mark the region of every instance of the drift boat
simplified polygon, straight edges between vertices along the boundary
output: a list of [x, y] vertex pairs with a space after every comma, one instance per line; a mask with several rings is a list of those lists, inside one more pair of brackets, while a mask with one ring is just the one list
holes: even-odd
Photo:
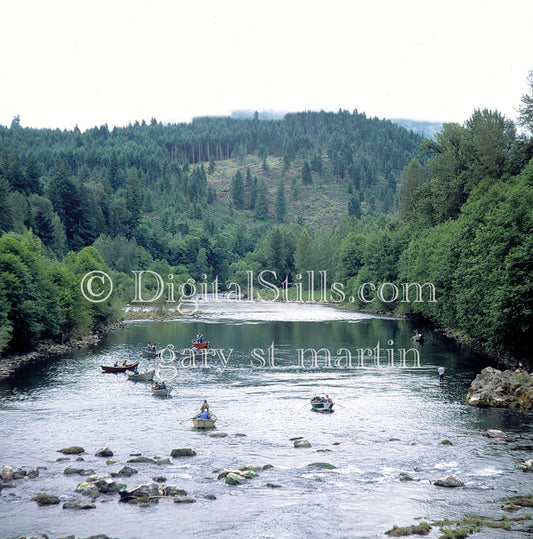
[[312, 408], [313, 411], [322, 412], [333, 412], [333, 409], [334, 403], [332, 402], [323, 401], [319, 398], [316, 397], [310, 400]]
[[137, 360], [137, 362], [130, 364], [119, 366], [113, 366], [101, 365], [103, 372], [112, 373], [118, 373], [125, 372], [129, 370], [133, 371], [138, 365], [139, 363]]
[[202, 419], [200, 418], [200, 414], [192, 418], [193, 424], [195, 428], [201, 429], [214, 428], [217, 418], [214, 413], [209, 413], [209, 419]]
[[127, 373], [128, 377], [129, 380], [136, 381], [152, 381], [155, 371], [154, 369], [141, 373]]

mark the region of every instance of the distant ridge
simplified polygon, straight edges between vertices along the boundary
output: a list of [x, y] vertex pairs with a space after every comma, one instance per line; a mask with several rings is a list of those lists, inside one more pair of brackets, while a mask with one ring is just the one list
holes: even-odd
[[437, 132], [441, 131], [443, 126], [443, 122], [420, 121], [409, 119], [402, 119], [393, 118], [391, 121], [427, 138], [434, 138]]

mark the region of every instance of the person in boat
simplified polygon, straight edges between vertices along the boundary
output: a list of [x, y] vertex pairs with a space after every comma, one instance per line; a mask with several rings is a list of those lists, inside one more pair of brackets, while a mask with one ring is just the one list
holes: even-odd
[[203, 411], [209, 412], [209, 406], [207, 402], [207, 400], [204, 400], [200, 408], [200, 412], [205, 412]]
[[321, 400], [319, 396], [315, 396], [314, 398], [313, 396], [312, 402], [320, 402], [320, 400]]
[[133, 374], [137, 375], [138, 373], [139, 375], [139, 371], [137, 365], [134, 369]]
[[328, 396], [330, 395], [326, 395], [326, 402], [329, 403], [333, 403], [332, 399]]
[[152, 345], [150, 341], [149, 341], [147, 345], [147, 350], [150, 351], [152, 350]]
[[200, 419], [207, 420], [211, 419], [210, 418], [210, 415], [208, 411], [207, 410], [203, 410], [200, 415]]
[[444, 374], [445, 370], [444, 367], [440, 366], [439, 365], [438, 371], [439, 377], [439, 381], [441, 384], [444, 383]]
[[165, 383], [163, 380], [160, 384], [159, 389], [165, 389], [167, 388]]
[[156, 350], [156, 345], [154, 342], [152, 345], [152, 352], [155, 352]]
[[327, 400], [326, 397], [321, 397], [320, 400], [320, 402], [324, 403], [328, 401]]
[[158, 382], [154, 382], [152, 386], [150, 387], [154, 390], [160, 389], [161, 387], [160, 388], [160, 383]]
[[118, 367], [118, 363], [119, 362], [115, 361], [113, 366], [116, 367]]
[[199, 334], [198, 341], [198, 343], [203, 343], [203, 334]]

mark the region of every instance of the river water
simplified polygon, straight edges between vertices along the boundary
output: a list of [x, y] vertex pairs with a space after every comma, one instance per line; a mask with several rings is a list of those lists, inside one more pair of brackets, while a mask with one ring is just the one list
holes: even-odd
[[[20, 479], [0, 494], [0, 537], [34, 535], [86, 537], [97, 534], [123, 538], [222, 537], [267, 538], [284, 537], [381, 537], [393, 526], [470, 515], [500, 518], [500, 503], [507, 497], [533, 493], [532, 476], [516, 468], [533, 455], [532, 414], [503, 410], [483, 410], [464, 405], [468, 385], [484, 365], [479, 358], [426, 327], [424, 344], [412, 343], [413, 322], [350, 312], [323, 305], [218, 300], [200, 303], [196, 315], [165, 322], [136, 321], [109, 335], [97, 346], [50, 361], [0, 386], [0, 466], [40, 466], [40, 477]], [[197, 503], [177, 504], [165, 497], [146, 507], [121, 503], [117, 494], [101, 494], [95, 501], [96, 508], [85, 510], [62, 509], [62, 503], [75, 495], [76, 484], [86, 478], [62, 473], [68, 465], [93, 470], [100, 475], [120, 470], [134, 454], [171, 459], [169, 465], [131, 464], [139, 473], [122, 481], [132, 488], [163, 474], [167, 484], [184, 488]], [[153, 366], [176, 387], [169, 399], [150, 395], [149, 384], [130, 382], [125, 374], [103, 374], [99, 365], [141, 358], [141, 368]], [[199, 331], [217, 352], [195, 366], [172, 353], [188, 345]], [[219, 419], [215, 432], [223, 438], [193, 430], [189, 420], [206, 398]], [[219, 472], [249, 465], [272, 466], [240, 486], [230, 486], [217, 478]], [[309, 398], [327, 393], [336, 401], [334, 414], [311, 412]], [[510, 444], [496, 445], [483, 434], [487, 429], [500, 429], [519, 438]], [[431, 483], [452, 472], [460, 476], [466, 487], [446, 490]], [[141, 350], [149, 340], [167, 348], [163, 360], [142, 358]], [[83, 461], [63, 460], [57, 450], [74, 444], [84, 447]], [[40, 491], [59, 496], [61, 504], [42, 508], [30, 499]], [[169, 456], [173, 448], [192, 448], [197, 456], [174, 459]], [[112, 448], [114, 464], [93, 455], [102, 446]], [[312, 447], [295, 449], [291, 437], [307, 438]], [[447, 386], [439, 386], [437, 367], [445, 366]], [[301, 358], [299, 349], [322, 349], [314, 362], [309, 351]], [[530, 537], [523, 525], [521, 531], [507, 532], [505, 537]], [[501, 531], [483, 529], [482, 537], [501, 537]], [[333, 470], [309, 466], [317, 462], [332, 464]], [[428, 537], [439, 537], [436, 526]], [[439, 444], [445, 438], [454, 445]]]

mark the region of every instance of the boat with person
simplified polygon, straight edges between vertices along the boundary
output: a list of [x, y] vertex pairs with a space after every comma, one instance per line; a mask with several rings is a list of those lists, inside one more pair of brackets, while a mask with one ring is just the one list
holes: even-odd
[[129, 364], [128, 365], [125, 361], [121, 366], [116, 363], [113, 365], [101, 365], [103, 372], [110, 373], [119, 373], [128, 371], [132, 371], [139, 365], [139, 361]]
[[167, 385], [163, 382], [155, 382], [151, 387], [151, 391], [153, 395], [162, 397], [169, 396], [170, 396], [173, 389], [173, 387]]
[[214, 428], [216, 423], [217, 419], [216, 415], [212, 412], [202, 412], [192, 418], [193, 424], [194, 427], [200, 429], [205, 429]]
[[333, 403], [332, 398], [331, 400], [327, 394], [326, 397], [322, 397], [316, 396], [311, 399], [311, 410], [319, 412], [333, 412], [334, 401]]
[[145, 371], [141, 372], [129, 372], [127, 373], [128, 377], [129, 380], [136, 381], [152, 381], [154, 376], [155, 370], [156, 369], [150, 369], [152, 370], [145, 369]]

